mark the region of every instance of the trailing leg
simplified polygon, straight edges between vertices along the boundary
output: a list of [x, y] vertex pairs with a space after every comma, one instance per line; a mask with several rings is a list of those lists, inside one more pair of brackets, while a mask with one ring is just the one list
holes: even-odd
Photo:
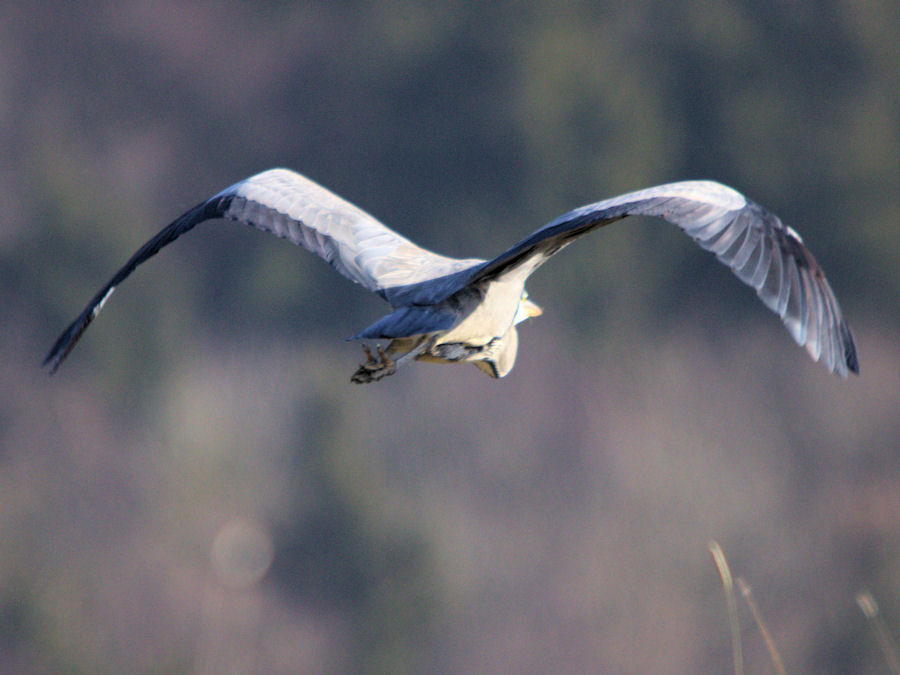
[[374, 382], [395, 373], [398, 367], [417, 356], [426, 350], [432, 340], [422, 338], [410, 349], [395, 360], [391, 359], [389, 355], [397, 351], [396, 339], [389, 344], [386, 350], [376, 345], [377, 359], [367, 345], [363, 344], [362, 348], [367, 360], [360, 365], [351, 378], [351, 383], [362, 384]]

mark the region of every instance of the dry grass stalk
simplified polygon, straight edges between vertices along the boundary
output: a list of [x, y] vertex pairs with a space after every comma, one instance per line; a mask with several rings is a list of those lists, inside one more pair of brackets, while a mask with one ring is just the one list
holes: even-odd
[[778, 675], [786, 675], [784, 664], [778, 649], [764, 621], [757, 605], [751, 593], [751, 589], [741, 577], [738, 577], [736, 581], [738, 587], [743, 597], [747, 603], [755, 621], [763, 637], [775, 670]]
[[734, 675], [743, 675], [743, 665], [742, 648], [736, 598], [734, 592], [734, 584], [730, 569], [721, 546], [714, 540], [709, 543], [709, 550], [712, 555], [720, 576], [725, 592], [731, 632], [734, 667]]
[[877, 604], [872, 594], [868, 590], [857, 593], [856, 600], [861, 610], [872, 626], [879, 644], [887, 662], [889, 669], [893, 675], [900, 675], [900, 659], [896, 643], [891, 637]]

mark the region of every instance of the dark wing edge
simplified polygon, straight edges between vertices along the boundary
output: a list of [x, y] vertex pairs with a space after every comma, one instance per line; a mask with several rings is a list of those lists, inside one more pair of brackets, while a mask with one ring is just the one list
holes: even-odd
[[92, 299], [81, 313], [58, 338], [43, 361], [42, 365], [49, 368], [49, 374], [53, 375], [68, 355], [119, 284], [125, 279], [140, 265], [183, 234], [205, 220], [222, 217], [229, 205], [231, 197], [227, 195], [217, 196], [194, 207], [176, 219], [143, 245], [128, 261], [101, 289]]
[[180, 216], [140, 248], [132, 257], [94, 297], [80, 315], [59, 337], [43, 362], [52, 375], [75, 345], [116, 287], [140, 265], [178, 237], [205, 220], [223, 218], [249, 225], [289, 241], [321, 257], [342, 275], [379, 295], [396, 307], [403, 304], [428, 303], [468, 269], [484, 263], [479, 259], [457, 259], [439, 255], [420, 247], [387, 227], [367, 213], [311, 180], [289, 169], [275, 167], [234, 184]]
[[806, 349], [814, 361], [821, 361], [830, 371], [847, 378], [848, 372], [859, 373], [859, 365], [853, 336], [824, 273], [797, 233], [769, 211], [730, 188], [712, 181], [686, 181], [644, 189], [578, 208], [559, 217], [484, 265], [474, 269], [462, 287], [512, 274], [528, 275], [549, 258], [578, 237], [623, 218], [636, 215], [657, 216], [679, 227], [703, 248], [714, 253], [744, 283], [754, 288], [763, 303], [780, 317], [795, 341]]
[[747, 199], [742, 209], [708, 220], [701, 218], [695, 221], [692, 214], [678, 214], [680, 204], [671, 208], [676, 217], [663, 216], [677, 224], [703, 248], [710, 251], [742, 281], [753, 288], [762, 302], [779, 316], [796, 343], [804, 347], [814, 361], [821, 361], [829, 371], [846, 378], [849, 372], [859, 375], [859, 365], [854, 339], [825, 273], [796, 231], [783, 223], [777, 216], [758, 204]]

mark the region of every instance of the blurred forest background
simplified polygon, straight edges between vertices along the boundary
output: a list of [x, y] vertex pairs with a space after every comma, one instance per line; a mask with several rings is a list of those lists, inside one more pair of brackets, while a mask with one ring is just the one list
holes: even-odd
[[[175, 672], [730, 673], [732, 659], [724, 596], [706, 545], [715, 538], [751, 587], [791, 673], [882, 673], [887, 664], [854, 598], [871, 589], [893, 636], [900, 634], [900, 13], [897, 2], [633, 1], [628, 3], [172, 2], [2, 3], [0, 14], [0, 336], [0, 669], [4, 672]], [[386, 307], [302, 250], [234, 223], [210, 222], [179, 241], [125, 283], [55, 378], [38, 367], [56, 336], [140, 244], [187, 208], [247, 175], [274, 166], [288, 166], [310, 176], [428, 248], [451, 255], [489, 257], [569, 208], [633, 189], [679, 179], [710, 178], [730, 184], [794, 224], [824, 266], [856, 335], [863, 375], [843, 382], [810, 360], [752, 293], [672, 226], [651, 219], [618, 223], [567, 251], [533, 277], [528, 290], [546, 314], [520, 328], [519, 364], [508, 378], [494, 382], [472, 367], [417, 364], [373, 386], [349, 384], [362, 353], [347, 337], [379, 317]], [[770, 672], [764, 643], [741, 604], [747, 672]]]

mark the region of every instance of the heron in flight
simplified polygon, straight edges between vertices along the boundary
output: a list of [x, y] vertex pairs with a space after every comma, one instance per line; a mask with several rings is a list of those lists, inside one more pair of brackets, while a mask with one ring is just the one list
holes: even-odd
[[472, 363], [493, 378], [503, 377], [513, 369], [518, 345], [517, 324], [542, 312], [525, 291], [526, 279], [549, 258], [583, 235], [631, 215], [658, 216], [676, 225], [730, 268], [740, 280], [754, 288], [762, 301], [781, 318], [794, 340], [831, 371], [844, 377], [859, 370], [853, 338], [824, 273], [795, 230], [783, 224], [778, 217], [731, 188], [712, 181], [685, 181], [652, 187], [593, 203], [565, 213], [492, 259], [455, 259], [428, 251], [395, 232], [365, 212], [302, 175], [279, 167], [240, 181], [187, 211], [145, 243], [96, 295], [58, 339], [43, 362], [53, 374], [120, 283], [148, 258], [203, 221], [222, 218], [244, 223], [297, 244], [325, 259], [340, 273], [382, 297], [391, 307], [391, 312], [350, 339], [389, 341], [374, 353], [363, 343], [366, 360], [350, 378], [356, 383], [373, 382], [391, 374], [411, 360]]

